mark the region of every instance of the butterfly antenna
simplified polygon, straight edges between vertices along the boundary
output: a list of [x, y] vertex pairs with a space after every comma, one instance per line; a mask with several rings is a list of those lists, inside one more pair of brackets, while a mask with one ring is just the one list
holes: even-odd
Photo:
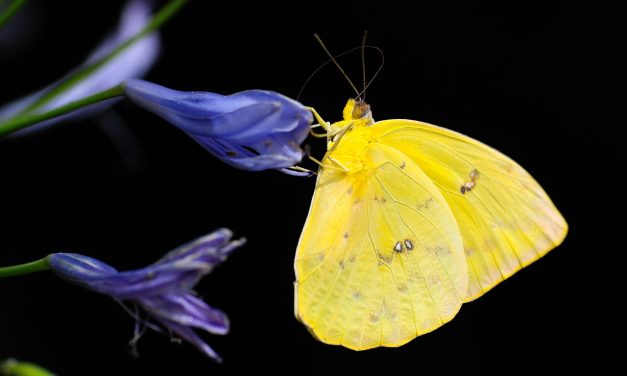
[[[297, 102], [298, 101], [308, 84], [319, 71], [333, 61], [331, 59], [327, 59], [324, 63], [320, 64], [308, 77], [304, 82], [296, 97]], [[363, 48], [360, 45], [359, 47], [355, 47], [345, 51], [339, 54], [334, 56], [336, 60], [348, 54]], [[382, 52], [377, 47], [369, 45], [365, 45], [365, 49], [371, 48], [376, 49], [382, 54]], [[368, 86], [366, 84], [366, 89]]]
[[366, 91], [366, 72], [365, 55], [365, 51], [367, 36], [367, 30], [364, 30], [364, 34], [362, 39], [361, 52], [362, 68], [362, 72], [363, 92], [362, 90], [363, 95], [362, 99], [365, 103]]
[[379, 52], [379, 53], [381, 57], [381, 62], [378, 68], [373, 76], [368, 83], [364, 88], [362, 92], [359, 93], [358, 98], [359, 96], [360, 98], [363, 93], [365, 99], [365, 93], [368, 88], [372, 83], [378, 75], [382, 69], [385, 61], [385, 57], [383, 51], [379, 48], [375, 46], [366, 46], [372, 48]]
[[341, 72], [343, 75], [347, 80], [359, 98], [361, 94], [359, 91], [339, 64], [324, 44], [320, 37], [316, 34], [314, 34], [314, 36], [331, 60], [337, 67]]
[[[313, 77], [323, 68], [327, 65], [333, 61], [329, 59], [323, 63], [314, 70], [308, 77], [303, 84], [297, 96], [296, 95], [296, 100], [298, 101], [304, 90], [307, 86]], [[343, 56], [360, 48], [361, 47], [356, 47], [335, 56], [334, 58], [337, 59]]]

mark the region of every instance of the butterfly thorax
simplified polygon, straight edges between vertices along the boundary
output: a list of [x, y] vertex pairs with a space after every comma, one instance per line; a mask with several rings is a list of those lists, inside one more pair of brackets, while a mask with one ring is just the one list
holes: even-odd
[[370, 110], [370, 106], [362, 100], [349, 99], [343, 111], [343, 120], [331, 124], [331, 132], [333, 135], [328, 143], [328, 151], [324, 160], [325, 164], [339, 172], [344, 173], [357, 173], [369, 167], [363, 157], [363, 154], [368, 145], [372, 142], [372, 125], [375, 124]]
[[370, 107], [367, 103], [360, 99], [356, 100], [351, 98], [348, 101], [343, 110], [343, 120], [330, 124], [331, 132], [334, 135], [328, 143], [328, 150], [332, 150], [334, 144], [338, 143], [341, 138], [350, 130], [371, 126], [374, 122], [370, 108]]

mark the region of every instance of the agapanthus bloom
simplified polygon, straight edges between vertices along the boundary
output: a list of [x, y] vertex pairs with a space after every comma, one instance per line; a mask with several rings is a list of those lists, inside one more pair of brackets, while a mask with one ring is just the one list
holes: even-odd
[[[160, 50], [160, 40], [158, 32], [153, 32], [140, 39], [115, 56], [84, 79], [36, 109], [34, 112], [45, 112], [113, 87], [130, 78], [143, 77], [156, 61]], [[93, 51], [85, 62], [78, 69], [89, 66], [110, 53], [135, 35], [147, 25], [152, 18], [150, 1], [142, 0], [132, 0], [125, 6], [117, 29], [105, 38], [103, 42]], [[41, 90], [0, 108], [0, 121], [6, 120], [19, 115], [66, 79], [66, 77]], [[71, 117], [75, 118], [103, 110], [118, 100], [114, 99], [92, 105], [70, 114], [40, 123], [21, 132], [27, 132], [38, 129]]]
[[48, 257], [49, 266], [60, 278], [90, 290], [111, 296], [115, 299], [137, 303], [142, 308], [153, 318], [177, 335], [194, 345], [205, 354], [220, 362], [220, 356], [194, 332], [193, 327], [215, 334], [226, 334], [230, 328], [227, 316], [219, 310], [212, 308], [194, 294], [192, 290], [201, 277], [209, 273], [217, 265], [224, 261], [231, 252], [244, 243], [244, 239], [231, 241], [232, 233], [226, 229], [221, 229], [182, 246], [170, 252], [157, 262], [143, 269], [120, 272], [109, 265], [91, 257], [69, 253], [55, 253]]
[[289, 168], [301, 161], [304, 154], [300, 146], [308, 134], [313, 117], [310, 111], [300, 103], [275, 92], [260, 90], [250, 90], [228, 95], [195, 91], [188, 92], [172, 90], [165, 87], [141, 80], [132, 79], [127, 81], [125, 88], [126, 96], [137, 104], [170, 122], [185, 132], [211, 153], [229, 165], [242, 169], [254, 171], [269, 169], [281, 169], [285, 172], [294, 173]]

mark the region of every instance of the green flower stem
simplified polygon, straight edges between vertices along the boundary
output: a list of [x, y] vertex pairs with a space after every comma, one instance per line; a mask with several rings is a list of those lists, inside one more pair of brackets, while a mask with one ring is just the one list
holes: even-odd
[[5, 267], [0, 267], [0, 278], [10, 277], [15, 276], [34, 273], [37, 272], [47, 270], [50, 268], [48, 261], [48, 256], [39, 260], [27, 263]]
[[[26, 3], [26, 0], [14, 0], [9, 3], [5, 10], [0, 10], [0, 28], [2, 28], [7, 21]], [[4, 5], [4, 1], [0, 1], [0, 6]]]
[[46, 112], [22, 115], [0, 124], [0, 137], [4, 136], [40, 122], [54, 118], [71, 112], [86, 106], [100, 102], [109, 99], [124, 95], [124, 84], [122, 84], [92, 95], [56, 108]]
[[66, 80], [60, 83], [46, 94], [32, 104], [21, 113], [26, 114], [44, 105], [56, 97], [56, 96], [72, 87], [96, 71], [138, 40], [158, 29], [175, 14], [179, 11], [182, 6], [186, 4], [189, 0], [172, 0], [156, 13], [148, 24], [140, 31], [135, 35], [120, 45], [109, 54], [92, 64], [81, 69], [76, 72]]
[[4, 361], [0, 360], [0, 375], [3, 376], [55, 376], [54, 374], [47, 370], [35, 364], [26, 362], [21, 362], [14, 359], [9, 359]]

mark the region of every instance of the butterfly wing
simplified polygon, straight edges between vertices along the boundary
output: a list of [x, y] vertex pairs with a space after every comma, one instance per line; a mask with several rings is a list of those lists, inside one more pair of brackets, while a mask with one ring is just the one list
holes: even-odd
[[[372, 144], [358, 157], [365, 167], [356, 171], [346, 172], [324, 167], [319, 175], [310, 211], [299, 242], [295, 263], [295, 314], [319, 340], [331, 344], [340, 344], [356, 351], [381, 346], [400, 346], [419, 335], [430, 331], [452, 319], [459, 309], [467, 289], [467, 268], [460, 235], [452, 212], [438, 189], [418, 166], [395, 148]], [[350, 149], [351, 138], [342, 139], [342, 147]], [[336, 153], [339, 163], [342, 156]]]
[[409, 120], [387, 120], [375, 124], [373, 137], [378, 142], [398, 148], [422, 168], [438, 187], [454, 213], [461, 232], [469, 269], [469, 290], [466, 300], [473, 300], [523, 267], [536, 260], [561, 243], [567, 232], [567, 224], [539, 184], [518, 164], [498, 151], [467, 136], [437, 126]]

